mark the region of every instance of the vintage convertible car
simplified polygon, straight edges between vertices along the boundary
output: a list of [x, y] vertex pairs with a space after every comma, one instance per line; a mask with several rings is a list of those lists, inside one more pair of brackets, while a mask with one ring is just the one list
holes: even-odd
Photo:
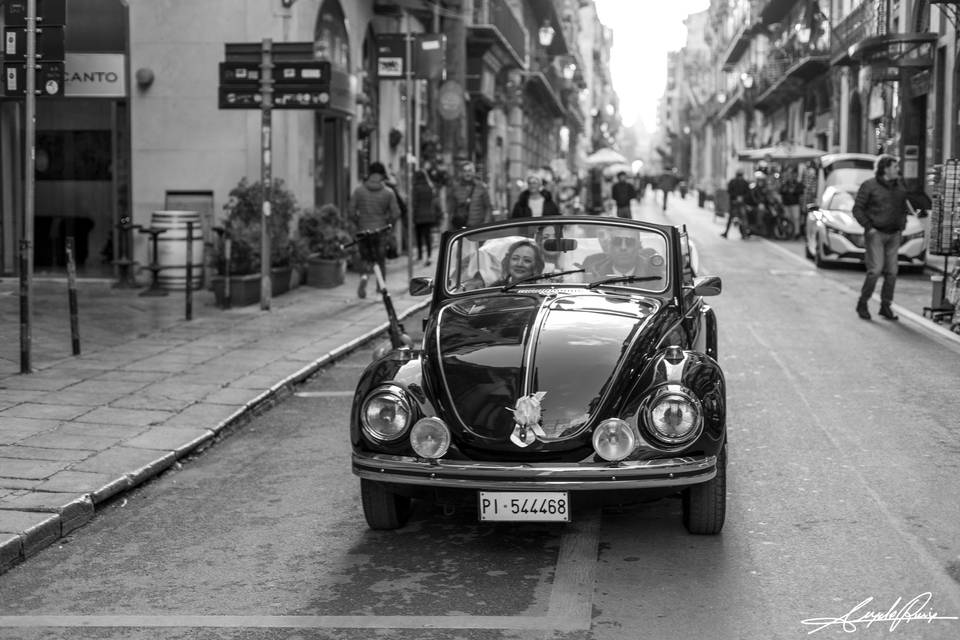
[[719, 276], [697, 276], [698, 258], [684, 228], [599, 216], [564, 216], [505, 221], [443, 234], [435, 278], [413, 278], [410, 293], [433, 296], [420, 348], [399, 347], [371, 363], [359, 379], [351, 413], [352, 471], [360, 477], [363, 509], [370, 528], [397, 529], [408, 520], [412, 498], [453, 506], [470, 505], [481, 521], [569, 521], [583, 505], [622, 504], [681, 493], [684, 526], [693, 534], [717, 534], [725, 517], [726, 417], [725, 379], [717, 360], [717, 319], [703, 298], [721, 293]]

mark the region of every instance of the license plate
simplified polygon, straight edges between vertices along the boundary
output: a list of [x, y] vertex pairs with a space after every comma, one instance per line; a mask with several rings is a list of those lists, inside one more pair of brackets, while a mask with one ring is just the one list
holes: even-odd
[[492, 492], [480, 491], [478, 500], [479, 508], [479, 520], [484, 521], [553, 521], [570, 522], [570, 504], [567, 492]]

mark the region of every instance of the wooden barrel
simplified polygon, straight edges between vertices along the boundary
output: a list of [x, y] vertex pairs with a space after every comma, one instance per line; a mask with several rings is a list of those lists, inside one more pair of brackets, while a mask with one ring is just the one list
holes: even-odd
[[[203, 233], [200, 214], [195, 211], [166, 210], [152, 212], [151, 228], [167, 230], [158, 236], [156, 262], [161, 268], [158, 274], [158, 283], [162, 288], [170, 290], [182, 290], [186, 289], [187, 269], [187, 244], [189, 239], [191, 243], [192, 289], [199, 290], [202, 285], [203, 265]], [[192, 222], [192, 237], [188, 238], [188, 222]]]

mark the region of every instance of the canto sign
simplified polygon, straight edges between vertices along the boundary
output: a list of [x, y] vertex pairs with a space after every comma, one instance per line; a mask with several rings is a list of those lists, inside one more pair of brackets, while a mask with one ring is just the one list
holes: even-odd
[[127, 97], [127, 85], [125, 73], [125, 58], [123, 53], [76, 53], [66, 52], [64, 65], [65, 97], [95, 97], [116, 98]]

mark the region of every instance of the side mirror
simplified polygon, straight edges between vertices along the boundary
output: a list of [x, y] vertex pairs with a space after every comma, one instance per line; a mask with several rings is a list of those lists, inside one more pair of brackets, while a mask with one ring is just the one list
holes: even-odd
[[433, 290], [433, 278], [429, 277], [415, 277], [410, 280], [408, 291], [411, 296], [422, 296], [431, 294]]
[[693, 292], [695, 295], [704, 297], [709, 296], [715, 296], [720, 294], [722, 290], [722, 282], [720, 276], [702, 276], [694, 279]]

